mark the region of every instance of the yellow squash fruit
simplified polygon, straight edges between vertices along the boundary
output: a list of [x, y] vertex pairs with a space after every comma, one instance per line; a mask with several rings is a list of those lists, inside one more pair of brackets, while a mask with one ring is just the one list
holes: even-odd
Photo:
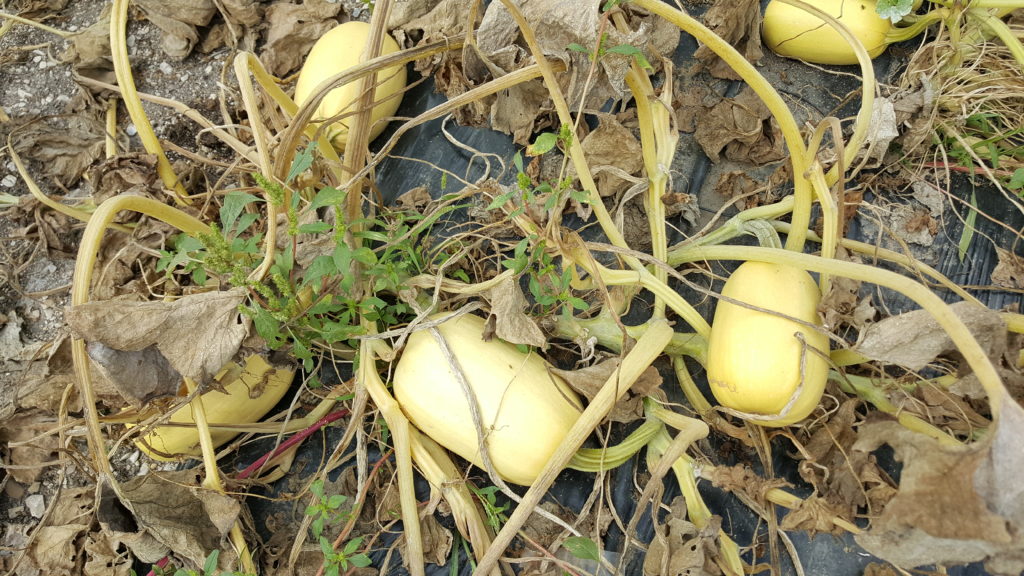
[[[817, 285], [806, 271], [788, 266], [750, 261], [742, 264], [726, 282], [716, 309], [708, 342], [707, 371], [711, 391], [721, 405], [745, 413], [766, 416], [779, 415], [799, 390], [799, 394], [785, 415], [772, 419], [751, 419], [756, 423], [772, 426], [789, 425], [805, 418], [819, 403], [827, 380], [829, 341], [825, 333], [783, 317], [779, 314], [815, 325], [819, 324], [817, 309], [821, 296]], [[742, 306], [727, 299], [778, 313], [774, 314]]]
[[[777, 0], [773, 0], [766, 6], [762, 27], [762, 37], [766, 45], [778, 55], [818, 64], [841, 65], [857, 65], [857, 58], [849, 43], [831, 26], [809, 12]], [[859, 39], [872, 59], [880, 55], [887, 47], [886, 37], [892, 26], [891, 21], [878, 15], [873, 0], [805, 0], [810, 4], [839, 20]]]
[[[207, 420], [211, 425], [218, 424], [242, 425], [257, 422], [278, 403], [290, 387], [294, 374], [292, 370], [271, 367], [260, 355], [250, 355], [243, 366], [231, 364], [218, 374], [220, 381], [229, 380], [223, 387], [225, 392], [211, 390], [201, 396]], [[191, 406], [184, 406], [171, 415], [169, 422], [180, 426], [158, 426], [135, 442], [138, 448], [153, 458], [162, 461], [170, 461], [174, 459], [164, 455], [200, 456], [199, 435], [193, 420]], [[215, 447], [219, 447], [236, 437], [240, 432], [228, 430], [211, 430], [211, 437]]]
[[[340, 25], [327, 32], [315, 43], [304, 63], [297, 81], [294, 98], [300, 106], [306, 102], [320, 83], [359, 64], [370, 32], [370, 25], [364, 22], [352, 21]], [[347, 141], [351, 116], [357, 111], [355, 103], [359, 98], [359, 82], [355, 81], [333, 89], [323, 98], [312, 120], [320, 122], [340, 114], [348, 115], [329, 125], [328, 136], [336, 147], [343, 148]], [[393, 116], [398, 109], [406, 82], [406, 70], [404, 66], [395, 66], [378, 72], [374, 101], [379, 102], [373, 109], [371, 116], [371, 140], [380, 134], [386, 126], [382, 119]], [[397, 44], [390, 36], [384, 35], [381, 56], [400, 50]]]
[[[582, 408], [578, 397], [561, 379], [550, 372], [544, 359], [535, 352], [524, 353], [512, 345], [496, 338], [486, 342], [482, 339], [484, 319], [466, 314], [437, 326], [476, 396], [491, 461], [497, 473], [506, 481], [530, 486], [581, 414]], [[478, 444], [478, 438], [466, 394], [431, 331], [421, 329], [410, 336], [393, 376], [394, 394], [403, 411], [414, 425], [441, 445], [479, 466], [483, 466]]]

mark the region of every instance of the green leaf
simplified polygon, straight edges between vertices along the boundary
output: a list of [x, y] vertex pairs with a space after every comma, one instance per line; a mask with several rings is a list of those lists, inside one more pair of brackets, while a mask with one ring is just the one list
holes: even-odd
[[913, 0], [878, 0], [876, 4], [876, 13], [882, 18], [889, 19], [893, 24], [897, 24], [905, 16], [909, 15], [913, 10]]
[[958, 245], [958, 254], [960, 262], [964, 261], [975, 231], [975, 225], [977, 217], [977, 203], [975, 193], [972, 192], [969, 211], [966, 217], [964, 227]]
[[231, 231], [237, 219], [245, 207], [249, 204], [260, 200], [260, 198], [252, 194], [236, 190], [231, 192], [224, 196], [223, 203], [220, 210], [220, 218], [223, 230], [227, 232]]
[[339, 206], [346, 196], [345, 191], [339, 190], [332, 187], [326, 187], [317, 192], [309, 207], [310, 210], [315, 210], [322, 207], [329, 206]]
[[218, 562], [219, 550], [213, 550], [206, 559], [203, 570], [205, 574], [212, 576], [216, 571]]
[[597, 544], [592, 540], [588, 538], [575, 536], [567, 538], [562, 545], [572, 554], [579, 559], [598, 561], [600, 558], [600, 553]]
[[327, 501], [327, 506], [332, 509], [336, 509], [340, 507], [346, 500], [346, 496], [342, 494], [336, 494], [330, 496]]
[[372, 561], [368, 555], [362, 553], [351, 556], [349, 559], [349, 561], [353, 566], [358, 568], [370, 566]]
[[330, 542], [325, 537], [321, 536], [318, 538], [319, 542], [322, 553], [326, 556], [334, 556], [334, 551]]
[[538, 156], [546, 153], [553, 149], [557, 143], [557, 136], [553, 133], [546, 132], [539, 134], [534, 143], [527, 147], [526, 154], [530, 156]]
[[1017, 168], [1009, 180], [1007, 185], [1010, 189], [1018, 192], [1024, 190], [1024, 168]]
[[589, 57], [590, 55], [590, 50], [578, 43], [572, 43], [567, 46], [568, 50], [585, 54]]
[[332, 229], [332, 226], [326, 222], [314, 222], [306, 224], [300, 225], [297, 232], [304, 234], [316, 234], [326, 232]]
[[313, 152], [316, 142], [310, 142], [304, 150], [297, 155], [294, 159], [285, 182], [289, 183], [300, 174], [305, 171], [311, 166], [313, 159]]
[[646, 58], [642, 50], [634, 46], [626, 44], [622, 44], [608, 49], [606, 53], [612, 53], [634, 58], [641, 67], [645, 69], [652, 69], [652, 67]]

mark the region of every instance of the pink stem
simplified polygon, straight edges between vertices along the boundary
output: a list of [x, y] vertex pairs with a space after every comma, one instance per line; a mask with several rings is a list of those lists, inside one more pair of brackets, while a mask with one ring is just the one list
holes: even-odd
[[[157, 562], [156, 561], [155, 567], [162, 569], [166, 567], [169, 563], [169, 557], [165, 556]], [[151, 568], [151, 569], [146, 576], [155, 576], [156, 572], [156, 568]]]
[[277, 448], [261, 457], [237, 474], [236, 478], [240, 480], [246, 479], [262, 467], [267, 462], [283, 453], [292, 447], [299, 443], [324, 426], [348, 415], [349, 409], [343, 409], [338, 411], [330, 413], [317, 421], [307, 428], [295, 434], [280, 444]]

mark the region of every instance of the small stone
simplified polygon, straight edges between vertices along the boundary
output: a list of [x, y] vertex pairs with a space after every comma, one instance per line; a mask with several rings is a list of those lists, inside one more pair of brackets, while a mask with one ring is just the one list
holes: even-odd
[[4, 176], [0, 181], [0, 185], [7, 188], [14, 187], [17, 183], [18, 179], [14, 176], [10, 174]]
[[43, 495], [39, 494], [34, 494], [25, 498], [24, 503], [30, 515], [31, 515], [35, 518], [41, 518], [45, 512], [45, 501]]
[[173, 68], [167, 61], [159, 63], [159, 68], [162, 73], [168, 75], [172, 74]]
[[25, 510], [24, 506], [19, 505], [8, 509], [8, 514], [9, 518], [15, 518], [22, 514]]
[[130, 124], [125, 128], [125, 132], [128, 136], [132, 137], [138, 134], [137, 129], [135, 125], [134, 124]]
[[25, 494], [25, 487], [19, 483], [12, 480], [9, 480], [4, 487], [4, 491], [8, 497], [15, 501], [21, 500]]
[[137, 41], [136, 35], [132, 34], [133, 35], [128, 35], [126, 39], [126, 46], [130, 48], [132, 48], [136, 45]]
[[137, 473], [137, 476], [144, 476], [148, 475], [150, 471], [150, 465], [146, 462], [142, 462]]

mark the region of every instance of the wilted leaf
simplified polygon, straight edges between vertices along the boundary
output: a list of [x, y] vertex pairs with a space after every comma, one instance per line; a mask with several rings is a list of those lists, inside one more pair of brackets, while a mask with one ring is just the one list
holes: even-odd
[[314, 1], [300, 4], [275, 3], [269, 6], [265, 14], [266, 33], [264, 41], [264, 47], [260, 54], [260, 59], [271, 74], [282, 77], [297, 69], [316, 41], [327, 32], [339, 24], [334, 19], [339, 13], [343, 5], [339, 2]]
[[163, 32], [161, 46], [165, 53], [175, 59], [182, 59], [189, 55], [199, 40], [197, 27], [206, 26], [217, 12], [217, 8], [213, 0], [177, 0], [170, 2], [159, 0], [138, 0], [138, 4], [145, 11], [147, 18]]
[[997, 264], [991, 274], [991, 280], [992, 284], [1001, 288], [1012, 289], [1020, 289], [1024, 288], [1024, 258], [997, 246], [995, 248], [998, 260]]
[[[633, 175], [638, 174], [643, 167], [642, 152], [640, 144], [631, 131], [624, 127], [614, 116], [601, 114], [599, 126], [582, 140], [581, 144], [588, 164], [594, 172], [599, 194], [603, 197], [611, 196], [615, 197], [633, 184], [629, 181], [623, 178], [618, 174]], [[575, 169], [569, 171], [569, 175], [575, 177]]]
[[87, 346], [88, 355], [104, 378], [115, 387], [120, 395], [134, 407], [140, 408], [151, 400], [162, 397], [177, 395], [181, 384], [181, 376], [154, 345], [135, 351], [127, 351], [117, 350], [106, 346], [100, 342], [90, 342]]
[[173, 368], [183, 376], [204, 384], [234, 356], [248, 332], [247, 322], [242, 322], [238, 308], [246, 295], [245, 289], [238, 288], [227, 291], [202, 293], [183, 297], [172, 302], [127, 302], [111, 301], [91, 302], [71, 308], [67, 314], [68, 323], [77, 336], [91, 342], [96, 341], [118, 350], [137, 351], [155, 345]]
[[[643, 397], [660, 393], [659, 388], [662, 382], [661, 376], [654, 367], [648, 367], [631, 388], [614, 406], [608, 416], [609, 421], [627, 423], [643, 418]], [[591, 401], [603, 385], [619, 366], [620, 359], [616, 357], [581, 369], [569, 370], [551, 369], [551, 371], [561, 377], [577, 392]]]
[[61, 56], [62, 61], [71, 62], [74, 69], [80, 75], [113, 84], [116, 80], [113, 69], [110, 40], [110, 4], [105, 4], [96, 22], [85, 28], [70, 38], [71, 44]]
[[697, 120], [695, 138], [702, 148], [712, 161], [718, 162], [723, 154], [730, 160], [741, 162], [747, 162], [760, 165], [784, 158], [785, 146], [779, 130], [768, 109], [751, 88], [745, 87], [736, 97], [723, 99]]
[[[888, 318], [866, 327], [855, 350], [873, 360], [895, 364], [917, 371], [921, 369], [941, 354], [955, 350], [955, 344], [927, 311], [917, 310]], [[998, 312], [966, 302], [958, 302], [949, 307], [966, 325], [974, 337], [982, 346], [990, 357], [999, 357], [1006, 348], [1006, 326]]]
[[[757, 64], [763, 56], [760, 33], [761, 21], [760, 1], [756, 0], [718, 0], [704, 15], [705, 25], [733, 46], [751, 63]], [[731, 80], [741, 80], [731, 67], [706, 46], [700, 46], [693, 56], [705, 66], [713, 77]]]
[[547, 340], [543, 332], [534, 320], [525, 313], [528, 303], [516, 279], [510, 277], [490, 290], [489, 299], [491, 303], [491, 314], [495, 319], [495, 334], [504, 341], [516, 344], [524, 344], [546, 350]]
[[157, 156], [141, 153], [125, 153], [106, 160], [90, 170], [89, 178], [93, 188], [93, 202], [97, 205], [110, 198], [131, 191], [154, 198], [161, 198], [163, 187], [156, 170]]
[[[44, 465], [55, 459], [58, 448], [57, 434], [55, 430], [57, 426], [56, 418], [33, 411], [21, 412], [0, 424], [0, 442], [8, 451], [4, 463], [9, 465], [5, 471], [17, 481], [27, 485], [38, 480], [44, 469]], [[20, 445], [12, 447], [8, 445], [16, 443]], [[51, 430], [52, 434], [46, 435]]]
[[874, 555], [906, 569], [928, 564], [947, 565], [983, 561], [991, 574], [1018, 574], [1024, 571], [1024, 483], [1019, 482], [1024, 470], [1024, 453], [1020, 449], [1020, 440], [1024, 435], [1024, 410], [1011, 398], [1004, 396], [1000, 413], [984, 438], [972, 444], [958, 447], [945, 447], [929, 437], [914, 433], [894, 422], [873, 424], [864, 428], [855, 449], [869, 452], [884, 444], [890, 445], [903, 465], [898, 493], [872, 524], [871, 530], [856, 537], [858, 543]]
[[865, 151], [869, 156], [867, 166], [873, 167], [881, 163], [892, 141], [900, 135], [897, 122], [896, 113], [893, 103], [888, 98], [880, 97], [875, 99], [866, 137], [866, 143], [868, 147]]
[[692, 573], [703, 574], [706, 558], [706, 552], [714, 550], [714, 535], [719, 531], [720, 521], [719, 517], [713, 517], [704, 530], [698, 531], [694, 525], [686, 520], [686, 510], [684, 497], [678, 496], [672, 501], [670, 514], [664, 524], [655, 523], [655, 534], [644, 560], [643, 572], [645, 576], [678, 576]]
[[55, 576], [76, 576], [81, 574], [81, 563], [83, 559], [77, 542], [79, 535], [88, 528], [87, 524], [71, 524], [59, 526], [43, 526], [37, 532], [31, 546], [27, 552], [27, 559], [44, 574]]
[[230, 562], [226, 538], [241, 511], [240, 503], [229, 496], [195, 486], [198, 477], [194, 470], [182, 470], [138, 477], [122, 484], [120, 502], [109, 487], [104, 487], [98, 517], [101, 524], [113, 534], [120, 537], [131, 547], [136, 541], [143, 541], [142, 534], [151, 537], [175, 554], [202, 567], [210, 551], [221, 550], [221, 563]]
[[36, 180], [40, 180], [39, 176], [56, 179], [67, 188], [74, 186], [81, 178], [92, 163], [103, 156], [105, 140], [105, 127], [101, 121], [87, 114], [80, 114], [72, 116], [59, 116], [49, 117], [29, 124], [19, 129], [13, 137], [13, 144], [16, 150], [26, 158], [33, 160], [39, 164], [40, 174], [33, 174]]
[[130, 556], [118, 551], [118, 546], [116, 542], [112, 542], [108, 535], [101, 533], [91, 533], [86, 538], [84, 546], [85, 554], [85, 561], [82, 574], [86, 576], [129, 576], [132, 572], [133, 565]]

